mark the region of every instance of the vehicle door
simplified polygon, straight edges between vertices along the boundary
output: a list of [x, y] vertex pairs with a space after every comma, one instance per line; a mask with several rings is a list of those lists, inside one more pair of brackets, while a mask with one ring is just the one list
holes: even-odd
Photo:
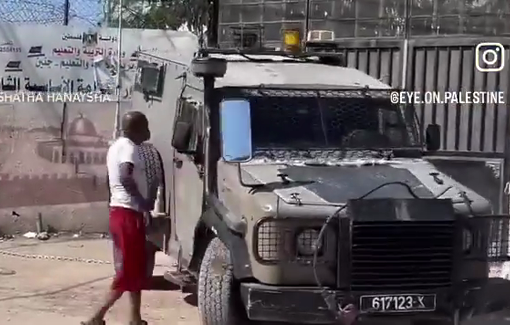
[[[200, 110], [200, 106], [189, 102], [185, 99], [181, 99], [178, 104], [177, 115], [175, 120], [176, 124], [180, 123], [185, 123], [190, 126], [189, 134], [186, 138], [185, 145], [178, 149], [174, 149], [173, 168], [172, 214], [174, 230], [172, 231], [173, 237], [178, 244], [181, 250], [182, 258], [189, 261], [193, 251], [194, 231], [202, 212], [203, 195], [202, 152], [202, 147], [201, 143], [202, 135], [202, 124]], [[178, 127], [174, 126], [174, 138], [179, 135], [175, 133], [181, 132]]]

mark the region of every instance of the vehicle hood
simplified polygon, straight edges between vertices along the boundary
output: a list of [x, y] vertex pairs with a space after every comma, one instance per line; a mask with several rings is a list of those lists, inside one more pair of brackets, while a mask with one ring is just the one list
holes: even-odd
[[[342, 164], [331, 166], [318, 166], [271, 164], [246, 164], [241, 166], [243, 178], [250, 179], [256, 183], [268, 184], [263, 192], [271, 191], [286, 203], [296, 205], [341, 205], [346, 204], [348, 200], [359, 198], [385, 183], [394, 182], [405, 182], [418, 197], [426, 199], [451, 199], [457, 213], [471, 213], [470, 209], [465, 202], [460, 193], [464, 192], [471, 203], [472, 212], [479, 214], [486, 214], [491, 213], [491, 207], [489, 201], [470, 189], [437, 170], [431, 163], [420, 159], [396, 159], [382, 163], [364, 164]], [[367, 199], [380, 198], [410, 199], [414, 198], [404, 186], [393, 184], [381, 188], [366, 196]], [[289, 184], [284, 184], [278, 174], [288, 175]], [[255, 189], [253, 196], [257, 193]]]

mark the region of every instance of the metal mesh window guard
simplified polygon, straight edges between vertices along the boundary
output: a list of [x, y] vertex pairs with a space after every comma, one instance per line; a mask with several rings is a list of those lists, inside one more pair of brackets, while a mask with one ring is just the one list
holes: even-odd
[[466, 230], [463, 235], [464, 246], [469, 256], [475, 259], [483, 259], [488, 258], [488, 262], [506, 262], [510, 261], [510, 252], [509, 248], [510, 232], [510, 218], [507, 216], [501, 216], [496, 215], [492, 216], [482, 216], [470, 218], [466, 220]]
[[281, 148], [304, 149], [321, 148], [354, 149], [400, 148], [417, 145], [417, 141], [409, 129], [414, 127], [411, 122], [406, 120], [398, 106], [392, 105], [388, 99], [389, 91], [383, 90], [297, 90], [269, 89], [238, 89], [242, 96], [248, 99], [251, 105], [252, 125], [252, 137], [255, 148]]
[[497, 261], [510, 261], [509, 248], [509, 243], [510, 229], [509, 227], [510, 223], [510, 219], [504, 217], [500, 218], [496, 218], [490, 219], [488, 227], [488, 256], [490, 260]]

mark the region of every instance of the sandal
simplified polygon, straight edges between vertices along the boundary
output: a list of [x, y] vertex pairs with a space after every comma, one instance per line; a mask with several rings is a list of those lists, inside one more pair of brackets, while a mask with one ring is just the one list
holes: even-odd
[[106, 324], [105, 320], [89, 320], [91, 321], [81, 322], [80, 325], [104, 325]]
[[130, 325], [148, 325], [147, 321], [143, 320], [142, 320], [137, 324], [133, 322], [130, 322]]

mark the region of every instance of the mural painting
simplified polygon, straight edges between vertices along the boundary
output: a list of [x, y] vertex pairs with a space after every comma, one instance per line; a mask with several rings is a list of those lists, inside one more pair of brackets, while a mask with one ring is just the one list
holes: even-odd
[[[29, 208], [30, 218], [34, 218], [47, 207], [58, 205], [63, 207], [107, 201], [105, 160], [108, 147], [113, 135], [116, 102], [36, 102], [10, 102], [3, 100], [0, 104], [0, 224], [2, 216], [22, 207]], [[0, 94], [13, 94], [17, 92], [90, 93], [113, 92], [116, 86], [110, 83], [116, 78], [116, 57], [118, 53], [118, 42], [115, 29], [103, 29], [91, 32], [64, 26], [39, 26], [37, 36], [33, 32], [33, 26], [0, 25]], [[123, 111], [131, 109], [131, 94], [137, 61], [137, 51], [165, 51], [176, 52], [173, 32], [125, 30], [123, 34], [121, 69], [121, 97]], [[108, 71], [96, 69], [100, 61]]]
[[106, 176], [106, 155], [113, 129], [111, 123], [115, 113], [111, 103], [90, 105], [90, 104], [73, 103], [65, 105], [60, 113], [60, 120], [54, 119], [51, 124], [47, 119], [37, 118], [36, 114], [26, 114], [27, 106], [0, 105], [0, 165], [0, 208], [27, 206], [36, 206], [62, 204], [70, 204], [107, 201]]

